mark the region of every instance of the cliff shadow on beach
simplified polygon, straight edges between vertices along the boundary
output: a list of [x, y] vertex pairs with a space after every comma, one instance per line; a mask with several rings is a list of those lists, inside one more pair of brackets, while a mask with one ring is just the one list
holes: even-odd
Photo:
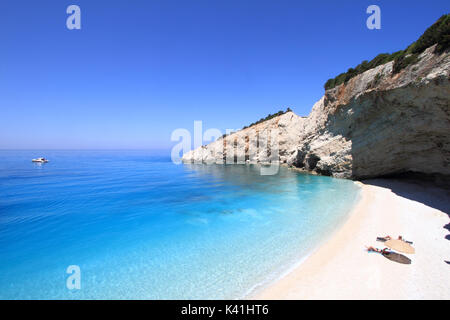
[[404, 178], [386, 178], [362, 180], [365, 184], [387, 188], [399, 196], [415, 201], [419, 202], [425, 205], [441, 211], [445, 213], [450, 217], [450, 190], [439, 186], [431, 181], [421, 180], [406, 177]]
[[[435, 182], [424, 179], [421, 180], [411, 177], [404, 176], [403, 178], [384, 178], [363, 180], [364, 184], [387, 188], [397, 195], [407, 199], [419, 202], [427, 206], [441, 211], [445, 213], [450, 217], [450, 191], [449, 189], [436, 184]], [[450, 241], [450, 222], [443, 226], [449, 232], [444, 238]], [[444, 260], [445, 263], [450, 264], [450, 261]]]

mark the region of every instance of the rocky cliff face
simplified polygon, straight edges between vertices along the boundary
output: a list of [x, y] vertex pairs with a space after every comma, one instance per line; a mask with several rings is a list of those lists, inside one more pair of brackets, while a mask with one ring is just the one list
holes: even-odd
[[[346, 83], [326, 91], [324, 96], [315, 104], [309, 116], [305, 118], [300, 117], [291, 112], [228, 136], [183, 155], [184, 162], [227, 163], [277, 161], [322, 174], [345, 178], [360, 179], [410, 172], [434, 175], [450, 176], [450, 55], [448, 51], [441, 54], [434, 54], [434, 46], [429, 48], [421, 54], [417, 63], [410, 65], [395, 75], [392, 71], [393, 62], [378, 66], [352, 78]], [[278, 141], [278, 152], [267, 151], [266, 147]], [[226, 158], [231, 151], [235, 151], [233, 157]], [[267, 137], [266, 142], [260, 143], [261, 137]]]
[[220, 138], [206, 146], [202, 146], [183, 155], [183, 162], [210, 163], [220, 164], [225, 163], [258, 163], [279, 162], [291, 164], [297, 153], [297, 148], [301, 141], [302, 129], [307, 118], [300, 117], [292, 112], [288, 112], [284, 114], [250, 127], [231, 134], [225, 137]]

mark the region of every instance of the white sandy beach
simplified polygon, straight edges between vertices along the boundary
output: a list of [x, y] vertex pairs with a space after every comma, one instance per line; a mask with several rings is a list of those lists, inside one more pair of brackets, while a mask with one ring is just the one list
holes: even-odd
[[[443, 227], [450, 223], [448, 214], [449, 192], [423, 184], [378, 179], [362, 182], [362, 196], [346, 223], [322, 246], [303, 263], [279, 280], [251, 296], [252, 299], [450, 299], [450, 241], [449, 231]], [[409, 265], [400, 264], [389, 260], [380, 254], [366, 252], [365, 245], [384, 248], [383, 243], [376, 241], [376, 237], [386, 235], [394, 237], [401, 235], [406, 239], [414, 242], [415, 254], [407, 255], [413, 262]]]

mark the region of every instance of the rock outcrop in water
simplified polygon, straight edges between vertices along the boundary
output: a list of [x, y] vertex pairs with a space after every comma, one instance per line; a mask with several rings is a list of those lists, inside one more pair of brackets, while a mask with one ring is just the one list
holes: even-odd
[[[229, 135], [214, 142], [185, 154], [183, 158], [183, 162], [202, 162], [206, 163], [279, 162], [321, 174], [344, 178], [360, 179], [412, 172], [421, 174], [450, 176], [450, 52], [436, 53], [433, 45], [420, 54], [417, 62], [408, 66], [397, 73], [393, 72], [393, 61], [369, 70], [352, 78], [347, 82], [326, 91], [324, 96], [314, 105], [309, 117], [300, 117], [291, 112]], [[276, 141], [278, 141], [277, 153], [266, 152]]]

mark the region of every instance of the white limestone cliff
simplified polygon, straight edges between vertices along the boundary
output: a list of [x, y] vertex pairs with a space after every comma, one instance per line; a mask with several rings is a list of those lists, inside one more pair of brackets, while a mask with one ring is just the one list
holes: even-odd
[[[263, 137], [269, 137], [271, 132], [276, 132], [276, 136], [269, 138], [269, 144], [276, 138], [279, 144], [277, 159], [271, 158], [272, 162], [276, 161], [322, 174], [345, 178], [359, 179], [412, 172], [430, 175], [450, 176], [450, 53], [435, 54], [433, 46], [423, 52], [416, 63], [408, 66], [395, 75], [392, 71], [393, 61], [379, 66], [354, 77], [347, 82], [325, 92], [324, 96], [314, 105], [309, 116], [304, 118], [290, 112], [243, 130], [187, 153], [183, 157], [184, 162], [222, 163], [265, 162], [271, 161], [259, 149], [265, 149], [265, 144], [257, 141]], [[232, 148], [238, 156], [225, 158]]]

